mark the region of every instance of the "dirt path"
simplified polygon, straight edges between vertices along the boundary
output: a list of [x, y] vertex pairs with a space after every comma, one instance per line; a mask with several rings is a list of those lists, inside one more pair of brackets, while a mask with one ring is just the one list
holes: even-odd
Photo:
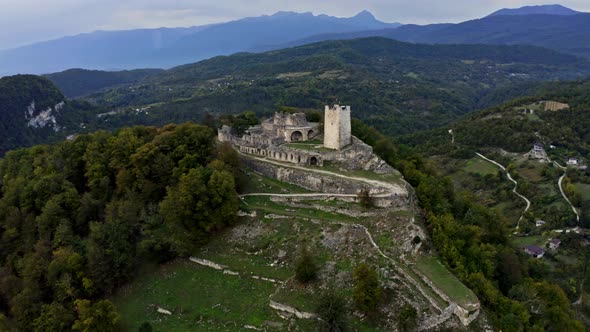
[[567, 168], [563, 166], [562, 166], [555, 161], [553, 161], [553, 164], [564, 171], [564, 174], [559, 178], [558, 182], [558, 186], [562, 196], [567, 202], [570, 206], [575, 214], [577, 219], [577, 223], [579, 224], [580, 218], [579, 212], [577, 210], [566, 195], [563, 188], [562, 184], [565, 177], [567, 173], [566, 172]]
[[518, 182], [512, 178], [512, 177], [509, 172], [507, 172], [506, 168], [502, 165], [495, 161], [486, 157], [480, 153], [476, 153], [476, 155], [485, 160], [489, 162], [494, 164], [500, 168], [506, 173], [507, 177], [510, 181], [514, 183], [513, 193], [514, 193], [525, 201], [527, 205], [525, 209], [521, 215], [517, 223], [516, 230], [517, 231], [518, 231], [520, 222], [523, 218], [525, 213], [530, 209], [531, 203], [529, 199], [528, 199], [523, 195], [517, 192]]
[[387, 195], [407, 195], [408, 191], [404, 188], [398, 185], [383, 181], [369, 179], [361, 177], [350, 176], [325, 170], [305, 167], [293, 164], [289, 164], [278, 162], [271, 160], [257, 157], [239, 152], [238, 153], [249, 158], [282, 167], [304, 170], [304, 171], [314, 173], [332, 176], [365, 183], [370, 185], [374, 187], [378, 187], [387, 188], [391, 192]]

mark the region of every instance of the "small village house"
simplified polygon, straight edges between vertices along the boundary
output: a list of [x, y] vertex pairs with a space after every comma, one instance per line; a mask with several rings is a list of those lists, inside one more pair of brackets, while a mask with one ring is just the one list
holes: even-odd
[[550, 240], [549, 245], [550, 249], [554, 250], [558, 248], [560, 246], [561, 242], [561, 240], [557, 238], [552, 238], [554, 239]]
[[525, 245], [524, 247], [524, 251], [528, 254], [536, 258], [540, 258], [544, 256], [545, 251], [540, 247], [535, 245]]

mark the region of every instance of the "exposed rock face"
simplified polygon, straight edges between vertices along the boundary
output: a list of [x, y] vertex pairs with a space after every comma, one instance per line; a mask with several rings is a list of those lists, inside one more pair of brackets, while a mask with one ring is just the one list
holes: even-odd
[[54, 132], [60, 131], [61, 129], [57, 122], [56, 115], [62, 110], [65, 105], [63, 101], [57, 104], [53, 107], [37, 112], [35, 102], [34, 99], [28, 107], [25, 113], [25, 119], [28, 120], [27, 126], [34, 128], [44, 128], [49, 126], [53, 127]]

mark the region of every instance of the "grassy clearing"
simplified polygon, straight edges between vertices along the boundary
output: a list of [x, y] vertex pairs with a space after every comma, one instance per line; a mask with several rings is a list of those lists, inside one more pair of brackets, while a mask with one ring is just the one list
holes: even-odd
[[544, 246], [551, 236], [548, 234], [544, 235], [539, 235], [512, 237], [512, 241], [516, 246], [520, 246], [521, 247], [527, 245], [536, 245], [541, 247], [545, 247]]
[[521, 177], [530, 182], [535, 183], [543, 182], [545, 180], [542, 174], [543, 170], [546, 165], [538, 162], [532, 161], [527, 161], [518, 165], [517, 172]]
[[472, 158], [466, 162], [464, 169], [466, 172], [471, 173], [479, 174], [483, 176], [490, 174], [490, 175], [494, 175], [498, 173], [499, 169], [498, 167], [480, 158]]
[[580, 193], [583, 201], [590, 201], [590, 184], [576, 183], [575, 185], [577, 189]]
[[433, 257], [423, 257], [416, 263], [416, 268], [427, 277], [454, 302], [460, 305], [472, 304], [478, 302], [478, 300], [474, 293], [462, 283], [452, 274], [448, 270], [445, 266], [441, 264], [437, 258]]
[[[149, 322], [155, 331], [209, 331], [214, 330], [241, 331], [246, 324], [260, 326], [265, 320], [276, 320], [276, 315], [268, 306], [268, 297], [274, 290], [274, 285], [267, 282], [233, 276], [224, 276], [221, 272], [184, 261], [177, 261], [163, 266], [156, 271], [138, 278], [132, 285], [121, 290], [113, 299], [121, 315], [123, 330], [134, 331], [144, 322]], [[168, 316], [157, 312], [158, 306], [173, 312]]]
[[354, 222], [357, 218], [342, 214], [318, 210], [311, 208], [285, 208], [285, 206], [271, 201], [269, 196], [250, 196], [242, 198], [242, 207], [245, 209], [254, 209], [263, 211], [269, 213], [286, 216], [332, 221], [349, 222]]

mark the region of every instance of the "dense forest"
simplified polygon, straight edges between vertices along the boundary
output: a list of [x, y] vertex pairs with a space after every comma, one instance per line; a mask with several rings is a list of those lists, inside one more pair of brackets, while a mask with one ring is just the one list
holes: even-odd
[[[527, 46], [427, 45], [404, 43], [382, 38], [366, 38], [346, 41], [329, 41], [293, 48], [257, 54], [244, 53], [220, 57], [174, 68], [143, 80], [133, 85], [90, 95], [84, 99], [98, 106], [125, 109], [150, 106], [149, 116], [138, 115], [138, 119], [154, 126], [167, 122], [199, 121], [207, 112], [216, 115], [238, 113], [248, 110], [267, 115], [282, 106], [321, 109], [326, 104], [338, 102], [352, 105], [354, 115], [389, 135], [399, 135], [440, 126], [478, 108], [491, 106], [522, 95], [534, 81], [577, 78], [590, 72], [590, 66], [586, 60], [540, 48]], [[120, 120], [114, 116], [107, 119], [112, 123]]]
[[[525, 46], [425, 45], [403, 43], [382, 38], [368, 38], [348, 41], [332, 41], [258, 54], [245, 53], [216, 58], [163, 71], [147, 70], [116, 72], [89, 71], [76, 69], [49, 75], [49, 79], [26, 75], [0, 78], [0, 155], [9, 149], [56, 141], [70, 135], [137, 125], [163, 126], [168, 123], [199, 122], [209, 114], [216, 116], [239, 113], [249, 110], [264, 116], [284, 107], [321, 110], [325, 104], [340, 103], [351, 104], [354, 115], [388, 135], [397, 136], [442, 126], [474, 110], [498, 104], [514, 98], [536, 93], [544, 80], [575, 78], [590, 72], [590, 63], [585, 60], [541, 48]], [[51, 110], [46, 114], [55, 118], [55, 125], [51, 123], [41, 128], [32, 127], [25, 113], [35, 101], [34, 117], [62, 102], [61, 110]], [[95, 92], [82, 98], [67, 100], [57, 86], [68, 96]]]
[[[581, 81], [548, 83], [541, 85], [536, 93], [532, 93], [529, 97], [522, 97], [492, 108], [470, 114], [455, 122], [447, 125], [443, 128], [418, 133], [397, 139], [398, 141], [415, 147], [427, 155], [442, 154], [461, 156], [471, 156], [475, 150], [485, 148], [499, 148], [513, 152], [525, 152], [531, 149], [533, 144], [537, 142], [558, 147], [574, 156], [580, 155], [586, 158], [590, 157], [590, 131], [590, 80]], [[570, 108], [557, 111], [544, 111], [538, 104], [543, 101], [555, 101], [568, 104]], [[456, 144], [450, 144], [449, 128], [453, 130]]]
[[73, 98], [78, 97], [105, 89], [112, 88], [123, 85], [128, 85], [150, 76], [163, 72], [161, 69], [140, 69], [120, 71], [106, 71], [78, 69], [71, 69], [61, 72], [43, 75], [50, 80], [69, 98]]
[[493, 325], [498, 329], [504, 331], [584, 331], [584, 327], [580, 321], [576, 319], [576, 314], [570, 305], [571, 300], [560, 285], [546, 280], [542, 265], [533, 259], [528, 259], [521, 249], [512, 244], [508, 236], [510, 232], [506, 221], [493, 210], [479, 204], [465, 192], [456, 192], [449, 178], [440, 176], [435, 168], [411, 149], [403, 145], [394, 145], [391, 140], [372, 128], [355, 119], [353, 123], [353, 134], [373, 146], [377, 154], [401, 171], [406, 179], [416, 190], [416, 195], [425, 216], [426, 225], [435, 246], [445, 264], [476, 293]]
[[101, 131], [49, 146], [45, 145], [11, 151], [0, 161], [0, 266], [0, 329], [27, 331], [113, 331], [119, 318], [116, 309], [105, 296], [130, 279], [139, 264], [151, 261], [160, 262], [188, 254], [194, 246], [207, 240], [209, 236], [234, 221], [238, 206], [236, 190], [236, 175], [239, 169], [237, 156], [231, 147], [215, 144], [213, 129], [204, 126], [189, 123], [181, 125], [168, 125], [162, 128], [146, 127], [125, 128], [112, 133]]

